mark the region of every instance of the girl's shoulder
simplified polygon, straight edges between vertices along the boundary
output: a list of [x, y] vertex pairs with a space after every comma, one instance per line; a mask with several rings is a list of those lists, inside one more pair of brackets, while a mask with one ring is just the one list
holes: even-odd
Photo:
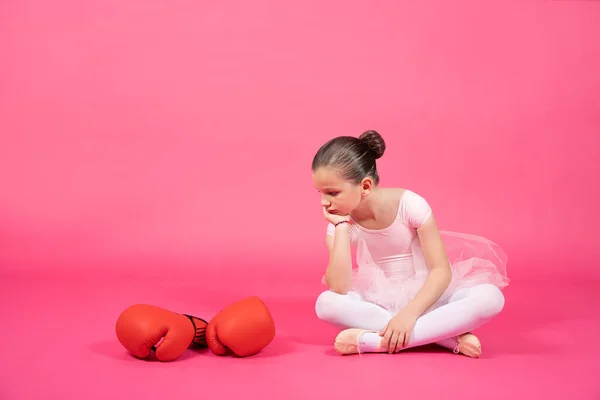
[[402, 221], [404, 223], [411, 228], [418, 228], [426, 222], [432, 213], [432, 209], [428, 201], [421, 195], [409, 189], [403, 188], [393, 188], [394, 195], [398, 197], [398, 216]]

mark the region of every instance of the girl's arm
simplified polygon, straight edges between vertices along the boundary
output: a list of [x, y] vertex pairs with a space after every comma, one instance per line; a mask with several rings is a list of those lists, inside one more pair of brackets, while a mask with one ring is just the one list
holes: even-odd
[[352, 271], [352, 264], [349, 227], [349, 223], [343, 223], [335, 227], [335, 236], [327, 235], [326, 241], [329, 252], [329, 261], [325, 275], [325, 281], [331, 291], [341, 294], [347, 294], [351, 287]]
[[449, 286], [452, 276], [451, 268], [446, 253], [434, 216], [431, 214], [427, 221], [420, 227], [417, 230], [425, 260], [429, 270], [428, 276], [419, 292], [407, 306], [405, 310], [411, 314], [419, 317], [432, 305], [437, 301]]

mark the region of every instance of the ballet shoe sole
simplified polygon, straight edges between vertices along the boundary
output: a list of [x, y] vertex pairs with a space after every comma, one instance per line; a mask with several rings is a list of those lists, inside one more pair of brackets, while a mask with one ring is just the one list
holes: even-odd
[[471, 334], [466, 336], [459, 341], [458, 346], [458, 351], [459, 353], [472, 358], [479, 358], [481, 354], [481, 344], [477, 337]]
[[334, 343], [334, 348], [337, 353], [341, 355], [348, 355], [357, 354], [358, 350], [354, 347], [356, 346], [346, 344], [342, 344]]
[[472, 358], [478, 358], [481, 354], [481, 350], [476, 346], [472, 344], [464, 344], [459, 346], [459, 353]]

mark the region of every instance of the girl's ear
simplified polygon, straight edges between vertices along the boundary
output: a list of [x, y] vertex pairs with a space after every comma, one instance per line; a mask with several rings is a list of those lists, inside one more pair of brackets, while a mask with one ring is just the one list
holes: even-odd
[[364, 198], [365, 197], [369, 195], [373, 188], [373, 182], [371, 178], [369, 177], [365, 177], [361, 182], [361, 194]]

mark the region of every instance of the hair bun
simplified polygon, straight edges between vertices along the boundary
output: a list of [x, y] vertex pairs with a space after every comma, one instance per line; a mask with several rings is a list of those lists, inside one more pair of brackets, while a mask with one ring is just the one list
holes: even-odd
[[382, 157], [385, 151], [386, 147], [385, 143], [382, 137], [379, 133], [374, 130], [367, 130], [360, 135], [358, 138], [365, 142], [374, 153], [377, 160]]

